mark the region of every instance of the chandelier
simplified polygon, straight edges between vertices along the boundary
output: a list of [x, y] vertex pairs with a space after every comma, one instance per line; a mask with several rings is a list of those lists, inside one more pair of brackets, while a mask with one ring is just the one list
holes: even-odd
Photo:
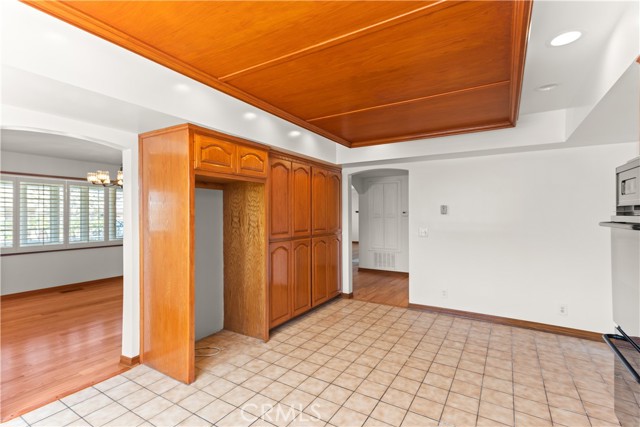
[[96, 185], [100, 185], [104, 187], [111, 187], [116, 186], [122, 188], [123, 186], [123, 169], [121, 165], [117, 173], [116, 180], [112, 181], [110, 178], [109, 171], [105, 171], [99, 170], [95, 172], [91, 172], [87, 173], [87, 181], [92, 184]]

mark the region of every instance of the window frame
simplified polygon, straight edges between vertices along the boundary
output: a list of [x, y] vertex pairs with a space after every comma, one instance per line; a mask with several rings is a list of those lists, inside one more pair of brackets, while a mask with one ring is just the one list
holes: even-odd
[[[0, 255], [10, 255], [53, 252], [71, 250], [123, 246], [123, 239], [111, 239], [109, 232], [112, 226], [110, 222], [111, 216], [109, 200], [109, 193], [110, 187], [103, 187], [104, 195], [104, 213], [103, 240], [86, 242], [69, 242], [70, 196], [69, 186], [74, 185], [79, 185], [98, 188], [99, 187], [88, 183], [84, 179], [76, 178], [1, 172], [0, 177], [3, 181], [11, 181], [13, 185], [13, 221], [12, 228], [13, 232], [12, 247], [6, 247], [0, 248]], [[20, 182], [63, 184], [63, 242], [59, 244], [53, 244], [33, 246], [21, 246], [20, 234], [21, 230], [21, 222], [20, 211], [22, 203], [20, 199]]]

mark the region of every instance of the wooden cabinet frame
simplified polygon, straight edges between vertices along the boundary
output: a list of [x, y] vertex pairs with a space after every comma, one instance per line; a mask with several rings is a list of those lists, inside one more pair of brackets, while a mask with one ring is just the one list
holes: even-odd
[[[340, 294], [340, 168], [272, 151], [264, 146], [189, 124], [185, 124], [139, 135], [140, 189], [141, 362], [185, 383], [191, 383], [195, 377], [195, 255], [195, 187], [223, 189], [224, 207], [224, 329], [265, 340], [269, 339], [269, 329], [305, 312], [316, 305]], [[315, 266], [314, 242], [319, 239], [325, 243], [325, 260], [321, 266]], [[314, 298], [314, 279], [319, 274], [325, 277], [322, 298]], [[325, 214], [324, 226], [314, 229], [314, 209]], [[280, 181], [278, 190], [286, 190], [284, 197], [277, 199], [273, 185], [276, 179]], [[314, 195], [314, 174], [322, 178]], [[271, 222], [272, 215], [282, 215], [282, 221]], [[269, 282], [274, 282], [274, 293], [270, 295]], [[269, 260], [273, 253], [277, 259]]]

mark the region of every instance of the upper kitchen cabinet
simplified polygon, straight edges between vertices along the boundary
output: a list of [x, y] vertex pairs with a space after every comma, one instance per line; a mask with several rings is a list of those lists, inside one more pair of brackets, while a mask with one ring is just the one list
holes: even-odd
[[291, 237], [292, 198], [292, 166], [291, 161], [275, 157], [270, 158], [270, 208], [271, 212], [270, 219], [270, 239], [288, 238]]
[[341, 177], [340, 173], [322, 168], [313, 167], [312, 176], [312, 209], [313, 235], [335, 233], [341, 229]]
[[293, 200], [292, 213], [292, 233], [294, 237], [311, 236], [311, 167], [307, 164], [292, 162], [292, 196]]
[[205, 134], [195, 130], [193, 134], [195, 167], [196, 171], [204, 171], [227, 175], [235, 175], [263, 179], [267, 178], [268, 154], [265, 149], [234, 138], [229, 136], [221, 136]]

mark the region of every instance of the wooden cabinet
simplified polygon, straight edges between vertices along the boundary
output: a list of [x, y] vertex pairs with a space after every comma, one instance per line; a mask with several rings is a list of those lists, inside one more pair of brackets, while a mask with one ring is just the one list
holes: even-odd
[[267, 177], [267, 172], [268, 159], [267, 151], [258, 148], [239, 145], [237, 149], [237, 173], [241, 175], [260, 177]]
[[[279, 153], [271, 154], [269, 168], [270, 202], [270, 263], [271, 267], [269, 280], [271, 305], [270, 326], [274, 327], [340, 294], [341, 290], [340, 248], [341, 216], [341, 175], [339, 171]], [[287, 279], [289, 294], [283, 290]], [[285, 271], [288, 275], [285, 281]]]
[[341, 262], [341, 240], [339, 235], [332, 235], [327, 238], [327, 262], [326, 267], [327, 271], [326, 275], [327, 279], [327, 292], [328, 298], [332, 298], [341, 293], [341, 268], [340, 270]]
[[196, 133], [194, 136], [195, 168], [214, 172], [231, 174], [236, 172], [237, 148], [236, 144]]
[[341, 175], [336, 172], [329, 172], [327, 178], [327, 196], [326, 200], [327, 206], [326, 210], [327, 214], [327, 231], [331, 233], [337, 233], [341, 228]]
[[292, 233], [294, 237], [307, 236], [311, 235], [311, 166], [292, 161], [292, 186], [291, 190], [292, 200]]
[[292, 292], [292, 316], [296, 316], [305, 312], [311, 308], [311, 239], [303, 239], [292, 241], [292, 284], [291, 288]]
[[327, 288], [327, 254], [328, 256], [327, 239], [324, 237], [312, 239], [312, 305], [315, 306], [324, 302], [328, 299]]
[[332, 235], [321, 237], [313, 238], [312, 245], [312, 267], [313, 271], [312, 282], [312, 305], [316, 306], [336, 296], [341, 293], [340, 248], [340, 239], [338, 235]]
[[291, 311], [292, 307], [291, 300], [291, 286], [292, 282], [291, 277], [291, 242], [287, 242], [270, 243], [269, 258], [270, 267], [269, 272], [269, 287], [270, 313], [269, 315], [270, 327], [276, 326], [291, 318]]
[[270, 159], [270, 213], [270, 235], [271, 239], [287, 238], [291, 236], [292, 197], [294, 197], [291, 190], [292, 174], [292, 169], [291, 162], [277, 158]]
[[323, 234], [328, 231], [327, 222], [327, 184], [328, 172], [324, 169], [313, 167], [312, 172], [312, 228], [313, 234]]
[[341, 228], [341, 177], [340, 173], [319, 168], [313, 167], [312, 206], [313, 233], [314, 235], [338, 232]]
[[194, 149], [195, 169], [198, 170], [230, 175], [238, 175], [252, 177], [267, 178], [268, 154], [266, 150], [256, 147], [242, 144], [235, 141], [229, 141], [196, 132], [194, 134]]
[[311, 244], [310, 239], [293, 240], [270, 243], [269, 258], [270, 267], [269, 272], [270, 327], [274, 327], [288, 320], [305, 312], [311, 308]]

